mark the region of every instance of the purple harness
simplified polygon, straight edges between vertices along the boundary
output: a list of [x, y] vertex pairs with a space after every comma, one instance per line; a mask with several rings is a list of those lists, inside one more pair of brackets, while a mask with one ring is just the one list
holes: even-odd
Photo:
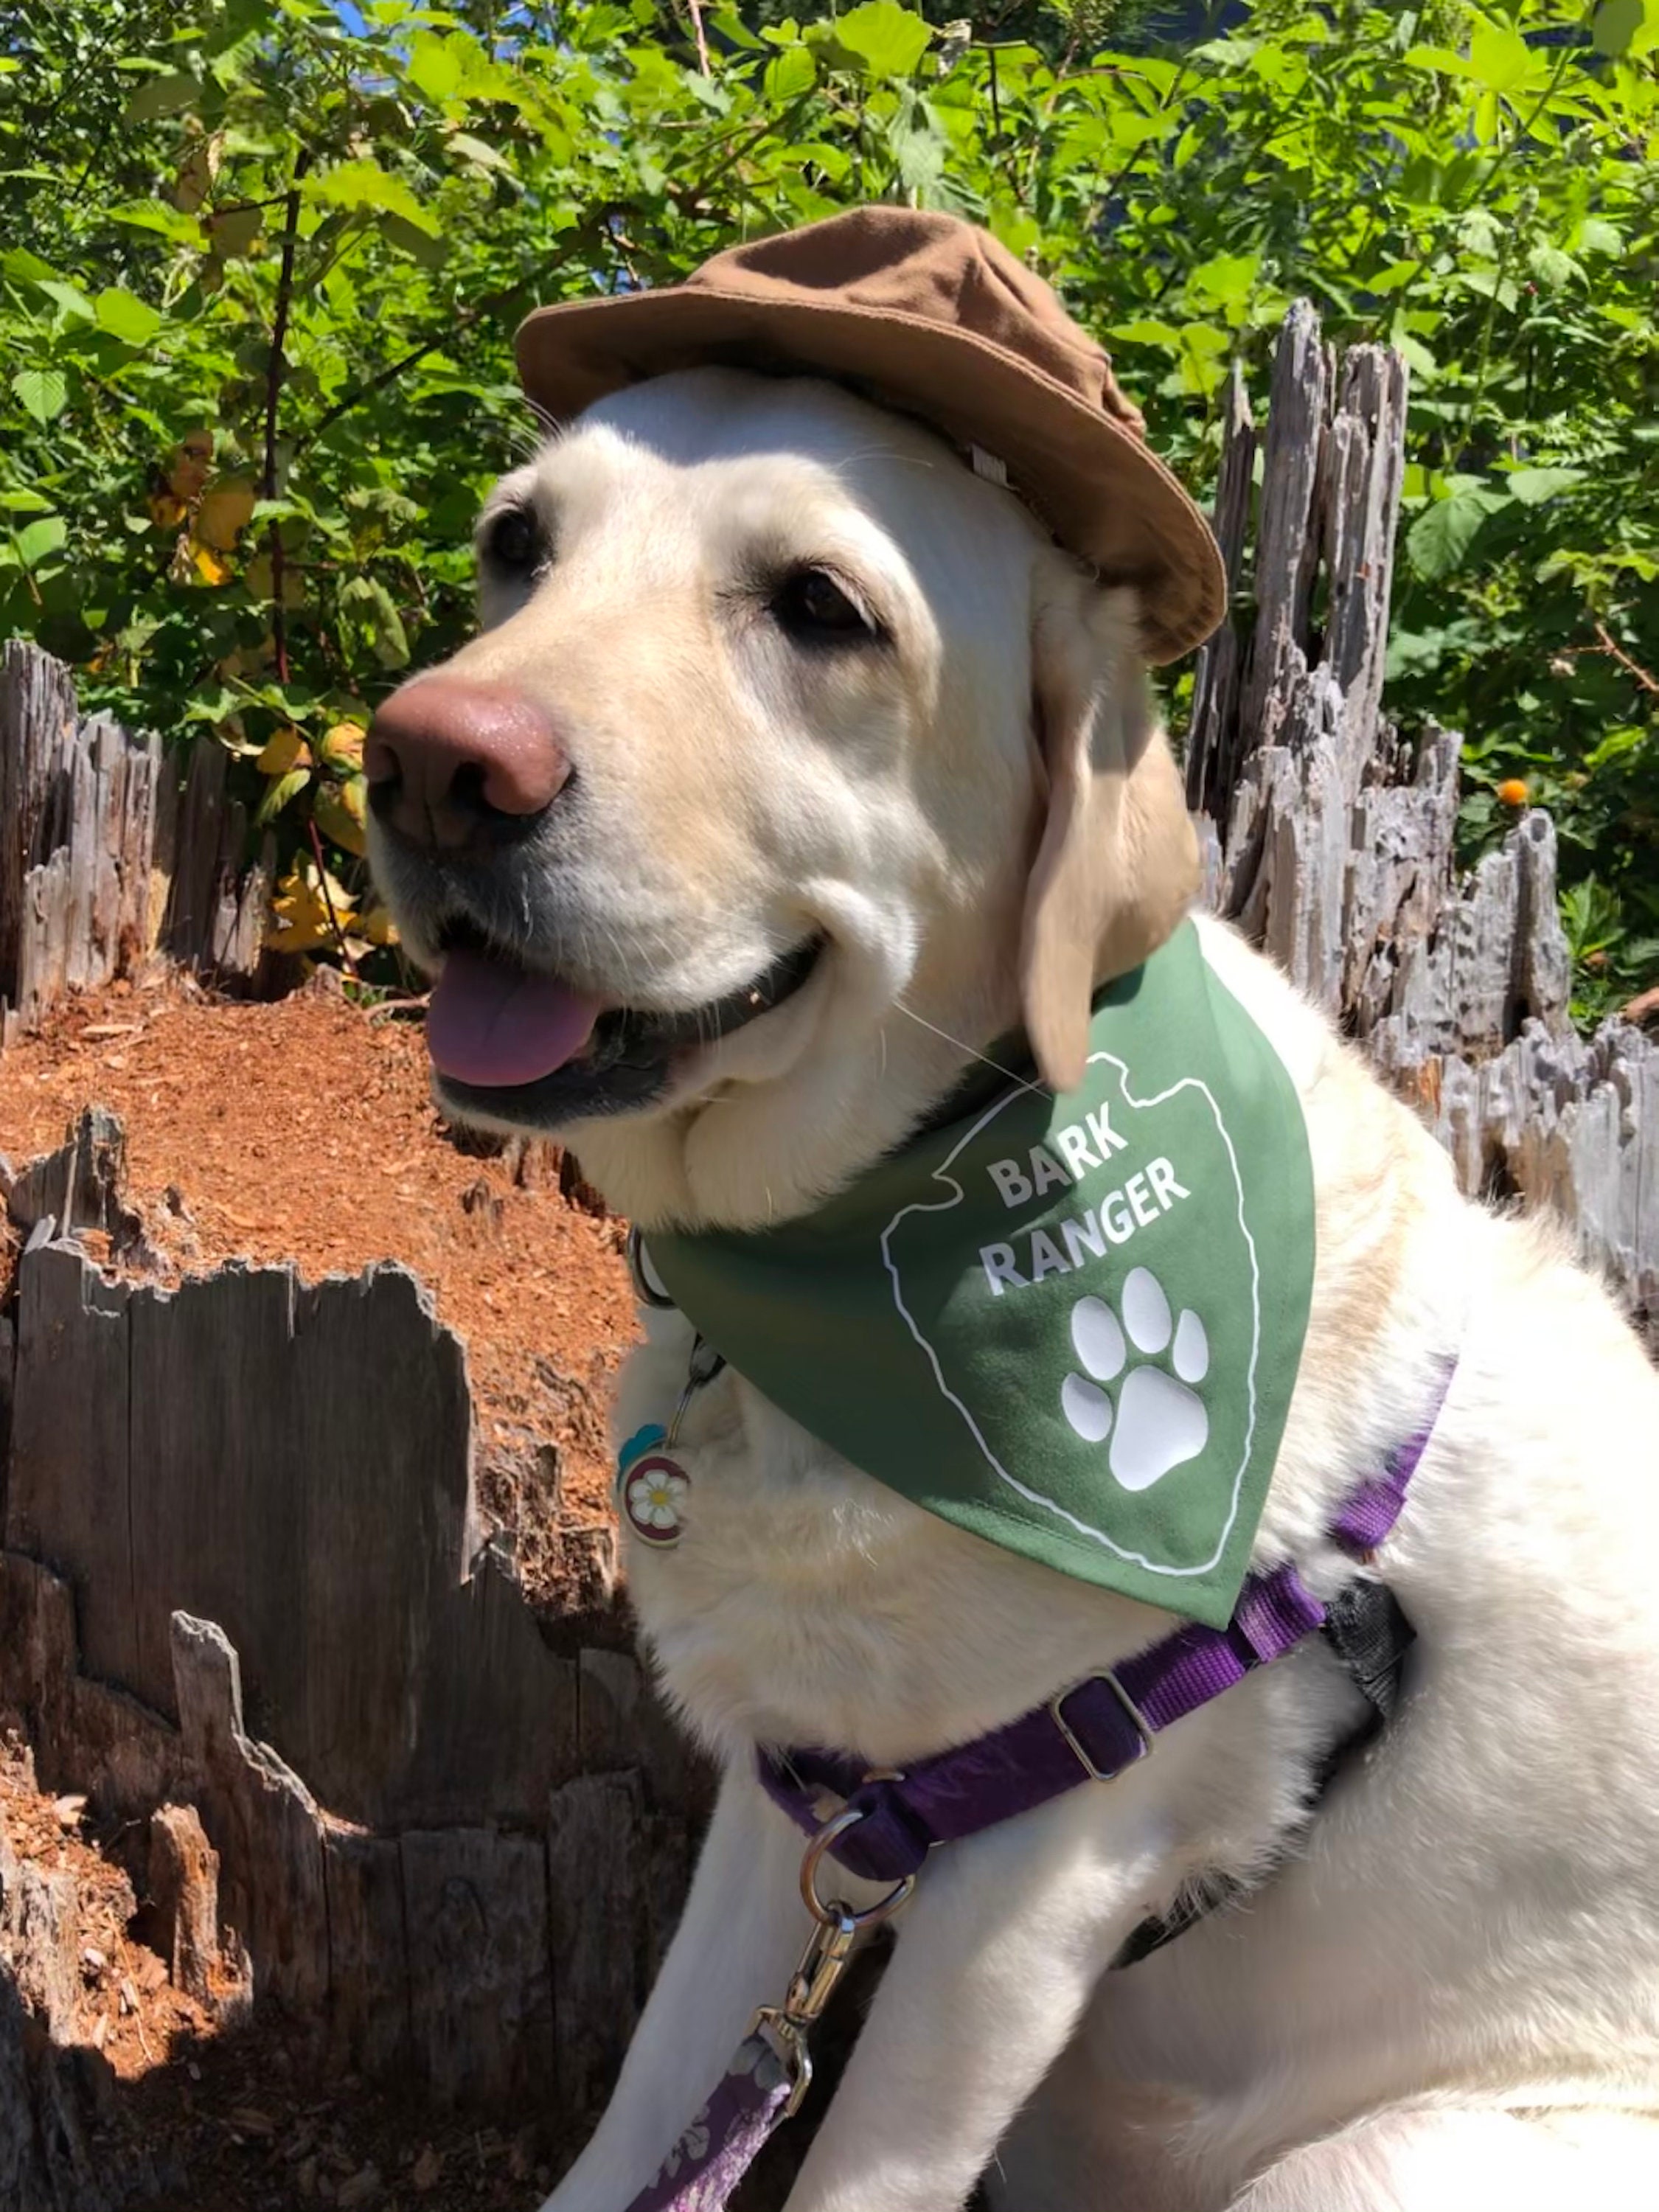
[[[1358, 1578], [1328, 1605], [1309, 1591], [1293, 1564], [1248, 1577], [1224, 1630], [1188, 1623], [1110, 1669], [1090, 1674], [1000, 1729], [894, 1772], [826, 1749], [760, 1750], [759, 1777], [768, 1793], [811, 1839], [802, 1890], [818, 1926], [784, 2005], [764, 2009], [708, 2104], [687, 2129], [654, 2181], [635, 2197], [627, 2212], [720, 2212], [768, 2137], [798, 2106], [810, 2075], [805, 2035], [843, 1970], [860, 1929], [896, 1909], [934, 1846], [963, 1839], [1042, 1805], [1087, 1781], [1108, 1782], [1151, 1753], [1160, 1732], [1316, 1633], [1325, 1633], [1381, 1715], [1411, 1632], [1381, 1583]], [[1364, 1565], [1395, 1523], [1451, 1384], [1448, 1368], [1427, 1421], [1347, 1500], [1329, 1532], [1337, 1547]], [[814, 1874], [824, 1855], [860, 1877], [896, 1885], [890, 1899], [866, 1915], [819, 1899]], [[1136, 1934], [1117, 1963], [1131, 1963], [1198, 1917], [1193, 1913]], [[1376, 1601], [1390, 1609], [1399, 1629], [1379, 1624]], [[825, 1796], [843, 1801], [826, 1819]]]

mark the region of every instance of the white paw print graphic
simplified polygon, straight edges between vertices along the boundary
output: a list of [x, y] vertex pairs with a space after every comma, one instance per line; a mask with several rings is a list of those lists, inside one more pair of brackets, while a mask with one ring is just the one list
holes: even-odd
[[[1090, 1444], [1112, 1438], [1107, 1462], [1115, 1480], [1131, 1492], [1146, 1489], [1204, 1450], [1209, 1434], [1209, 1415], [1195, 1389], [1208, 1375], [1209, 1347], [1205, 1326], [1196, 1312], [1186, 1308], [1175, 1322], [1164, 1287], [1148, 1268], [1139, 1266], [1128, 1273], [1121, 1293], [1121, 1317], [1102, 1298], [1086, 1295], [1073, 1305], [1070, 1328], [1075, 1354], [1085, 1373], [1067, 1373], [1061, 1389], [1061, 1407], [1072, 1430]], [[1168, 1352], [1174, 1374], [1149, 1363]], [[1144, 1357], [1130, 1364], [1131, 1349]], [[1117, 1383], [1115, 1400], [1104, 1386]]]

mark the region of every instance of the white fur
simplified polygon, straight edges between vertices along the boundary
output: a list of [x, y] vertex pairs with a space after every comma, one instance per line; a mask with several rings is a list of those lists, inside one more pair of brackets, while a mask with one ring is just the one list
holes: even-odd
[[[790, 2200], [790, 2212], [951, 2212], [985, 2171], [1005, 2212], [1635, 2212], [1659, 2199], [1659, 1381], [1609, 1302], [1543, 1231], [1466, 1204], [1431, 1139], [1278, 975], [1225, 927], [1204, 922], [1206, 954], [1279, 1048], [1304, 1103], [1314, 1164], [1319, 1232], [1313, 1320], [1254, 1563], [1294, 1558], [1324, 1593], [1350, 1572], [1323, 1537], [1335, 1504], [1424, 1416], [1437, 1361], [1458, 1352], [1457, 1380], [1381, 1565], [1419, 1632], [1405, 1713], [1325, 1800], [1299, 1853], [1254, 1896], [1123, 1974], [1103, 1972], [1127, 1931], [1200, 1870], [1251, 1875], [1270, 1861], [1315, 1763], [1355, 1718], [1355, 1692], [1316, 1641], [1166, 1732], [1148, 1762], [933, 1856], [924, 1870], [858, 2049]], [[559, 567], [460, 659], [537, 691], [560, 716], [590, 801], [586, 835], [527, 904], [565, 917], [580, 981], [641, 1004], [726, 991], [810, 923], [831, 949], [800, 998], [690, 1065], [664, 1109], [573, 1132], [586, 1173], [635, 1218], [750, 1223], [806, 1207], [910, 1128], [965, 1061], [1018, 1016], [1022, 903], [1050, 780], [1033, 748], [1029, 702], [1054, 684], [1053, 646], [1119, 667], [1127, 602], [1086, 585], [1017, 508], [919, 431], [823, 388], [701, 372], [623, 394], [538, 462], [526, 481], [561, 513]], [[756, 2004], [777, 2001], [807, 1930], [795, 1889], [800, 1842], [751, 1779], [756, 1741], [830, 1742], [889, 1765], [972, 1737], [1167, 1632], [1168, 1617], [1024, 1561], [937, 1521], [842, 1462], [728, 1370], [694, 1401], [680, 1441], [693, 1492], [679, 1549], [629, 1557], [633, 1599], [669, 1697], [726, 1767], [720, 1802], [684, 1920], [604, 2123], [550, 2203], [553, 2212], [622, 2212], [715, 2081]], [[720, 581], [755, 532], [844, 561], [883, 599], [896, 641], [884, 659], [804, 672], [719, 612]], [[617, 1433], [666, 1417], [685, 1374], [690, 1329], [656, 1314], [620, 1385]], [[1121, 902], [1157, 898], [1146, 883], [1105, 887]], [[1160, 848], [1136, 830], [1115, 866]]]

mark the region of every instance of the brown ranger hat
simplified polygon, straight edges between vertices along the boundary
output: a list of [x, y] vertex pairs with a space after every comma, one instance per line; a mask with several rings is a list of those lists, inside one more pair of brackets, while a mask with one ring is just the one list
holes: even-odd
[[986, 474], [1005, 467], [1007, 480], [1064, 545], [1094, 566], [1106, 581], [1134, 583], [1142, 593], [1144, 648], [1153, 663], [1170, 662], [1207, 639], [1225, 612], [1226, 590], [1221, 557], [1205, 518], [1170, 472], [1146, 447], [1142, 416], [1117, 386], [1108, 355], [1071, 319], [1054, 292], [988, 233], [946, 214], [875, 204], [716, 254], [679, 285], [544, 307], [530, 316], [517, 333], [517, 364], [527, 395], [559, 422], [629, 384], [677, 370], [714, 363], [855, 380], [871, 396], [940, 430]]

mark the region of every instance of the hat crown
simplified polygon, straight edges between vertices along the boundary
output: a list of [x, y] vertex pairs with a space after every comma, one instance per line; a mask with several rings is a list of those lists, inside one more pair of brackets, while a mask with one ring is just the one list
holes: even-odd
[[739, 245], [714, 256], [685, 280], [682, 289], [775, 301], [831, 297], [870, 313], [915, 319], [971, 334], [1026, 362], [1137, 435], [1143, 434], [1143, 417], [1116, 383], [1109, 354], [1078, 326], [1053, 289], [989, 233], [945, 212], [878, 204], [861, 208], [805, 227]]

